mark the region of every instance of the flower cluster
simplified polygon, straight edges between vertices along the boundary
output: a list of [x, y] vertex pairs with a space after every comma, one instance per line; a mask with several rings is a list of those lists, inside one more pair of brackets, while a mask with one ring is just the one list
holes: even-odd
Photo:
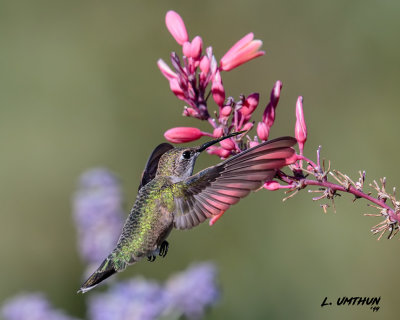
[[78, 187], [73, 199], [73, 214], [76, 224], [79, 240], [78, 242], [80, 255], [88, 267], [87, 273], [93, 271], [98, 265], [112, 250], [116, 244], [122, 228], [124, 219], [123, 202], [123, 198], [121, 188], [118, 180], [108, 169], [96, 168], [87, 171], [80, 177]]
[[5, 301], [1, 311], [2, 318], [6, 320], [28, 320], [26, 319], [35, 320], [76, 320], [78, 319], [68, 316], [61, 311], [53, 308], [50, 303], [45, 296], [41, 293], [31, 293], [29, 294], [21, 294], [15, 297]]
[[215, 284], [216, 280], [216, 267], [211, 263], [201, 263], [190, 267], [185, 271], [171, 276], [164, 285], [138, 278], [114, 285], [105, 293], [97, 294], [90, 299], [89, 312], [90, 319], [97, 320], [117, 320], [130, 319], [147, 320], [163, 318], [179, 318], [183, 316], [188, 319], [201, 319], [204, 315], [206, 310], [217, 302], [219, 297], [219, 290]]
[[[176, 52], [171, 54], [171, 60], [174, 71], [172, 71], [164, 61], [159, 60], [158, 65], [162, 73], [169, 81], [172, 92], [180, 99], [188, 104], [184, 109], [183, 115], [208, 121], [212, 128], [212, 133], [204, 132], [197, 128], [191, 127], [181, 127], [169, 129], [164, 135], [167, 140], [174, 143], [183, 143], [197, 140], [203, 136], [221, 137], [231, 132], [246, 131], [242, 134], [220, 142], [220, 146], [212, 146], [207, 149], [208, 153], [216, 155], [223, 159], [268, 140], [271, 128], [275, 121], [276, 109], [279, 101], [282, 85], [281, 81], [277, 81], [272, 89], [269, 102], [264, 109], [262, 120], [257, 123], [256, 129], [257, 135], [252, 138], [246, 133], [254, 127], [255, 123], [251, 118], [259, 103], [260, 93], [252, 93], [247, 96], [241, 94], [237, 102], [231, 97], [226, 98], [226, 92], [222, 80], [223, 71], [229, 71], [257, 57], [264, 55], [264, 51], [259, 50], [262, 44], [261, 40], [254, 40], [254, 34], [250, 33], [237, 42], [218, 62], [212, 53], [212, 48], [208, 47], [203, 55], [203, 41], [198, 35], [190, 42], [186, 28], [182, 19], [176, 12], [169, 11], [166, 16], [166, 24], [169, 31], [182, 48], [182, 65]], [[330, 165], [326, 168], [325, 163], [320, 157], [320, 148], [318, 149], [316, 163], [304, 156], [304, 148], [307, 137], [307, 128], [303, 108], [303, 97], [299, 96], [297, 100], [295, 109], [296, 121], [294, 133], [298, 143], [299, 153], [289, 166], [292, 172], [288, 174], [279, 170], [274, 180], [264, 182], [264, 188], [271, 191], [285, 189], [289, 195], [284, 200], [290, 198], [308, 186], [317, 186], [318, 190], [309, 191], [320, 193], [319, 197], [314, 197], [313, 201], [324, 200], [329, 201], [320, 205], [325, 212], [330, 205], [334, 208], [334, 199], [341, 192], [346, 192], [354, 195], [356, 199], [363, 198], [373, 203], [371, 206], [379, 210], [379, 214], [367, 214], [369, 215], [383, 217], [383, 221], [370, 230], [375, 234], [380, 232], [379, 240], [385, 232], [389, 232], [388, 238], [392, 238], [399, 231], [400, 213], [400, 203], [395, 196], [395, 190], [389, 194], [385, 188], [385, 179], [370, 185], [377, 193], [376, 197], [371, 196], [371, 192], [363, 190], [365, 172], [360, 173], [361, 178], [355, 183], [349, 176], [335, 170], [330, 170]], [[212, 117], [208, 109], [207, 98], [210, 94], [218, 108]], [[220, 217], [214, 217], [209, 225], [211, 225]], [[334, 182], [328, 181], [328, 177], [334, 178]], [[303, 169], [303, 161], [307, 163]], [[391, 206], [387, 204], [387, 200], [391, 202]], [[212, 88], [207, 88], [210, 83]]]
[[[115, 282], [103, 293], [88, 296], [88, 319], [93, 320], [115, 320], [130, 319], [153, 320], [163, 318], [177, 319], [183, 316], [188, 319], [202, 319], [207, 309], [215, 305], [219, 297], [219, 290], [217, 284], [217, 271], [215, 265], [211, 263], [199, 263], [190, 267], [185, 271], [173, 275], [163, 284], [140, 278], [134, 278], [122, 283]], [[78, 188], [73, 198], [73, 214], [78, 232], [79, 251], [83, 260], [88, 266], [89, 271], [98, 265], [110, 252], [114, 247], [121, 232], [123, 220], [122, 205], [123, 199], [120, 183], [113, 173], [103, 168], [96, 168], [83, 173], [79, 179]], [[2, 318], [6, 320], [75, 320], [61, 311], [54, 309], [42, 293], [21, 294], [4, 302], [1, 311]], [[85, 270], [84, 277], [88, 276]]]
[[[205, 136], [218, 138], [233, 131], [250, 131], [255, 123], [252, 119], [252, 115], [258, 106], [260, 96], [257, 92], [246, 96], [242, 94], [236, 102], [231, 96], [227, 98], [223, 84], [221, 74], [231, 70], [257, 57], [262, 56], [266, 52], [259, 50], [263, 42], [254, 39], [253, 33], [249, 33], [230, 48], [218, 63], [213, 53], [212, 47], [208, 47], [203, 51], [203, 42], [199, 35], [190, 40], [182, 18], [175, 11], [169, 11], [166, 15], [166, 26], [178, 44], [182, 46], [182, 60], [176, 52], [171, 53], [171, 61], [174, 71], [162, 60], [158, 60], [158, 65], [162, 73], [169, 82], [171, 90], [176, 96], [187, 104], [182, 115], [208, 121], [212, 127], [212, 132], [204, 132], [197, 128], [189, 127], [181, 127], [173, 128], [165, 132], [165, 138], [169, 141], [175, 143], [183, 143], [193, 141]], [[282, 83], [278, 80], [272, 89], [270, 101], [265, 108], [262, 120], [257, 125], [257, 132], [258, 136], [243, 143], [244, 134], [221, 141], [219, 146], [212, 146], [207, 149], [208, 153], [217, 155], [221, 158], [225, 158], [242, 151], [259, 143], [259, 139], [266, 142], [275, 118], [275, 112], [279, 99]], [[207, 97], [211, 95], [218, 108], [214, 117], [209, 114]]]

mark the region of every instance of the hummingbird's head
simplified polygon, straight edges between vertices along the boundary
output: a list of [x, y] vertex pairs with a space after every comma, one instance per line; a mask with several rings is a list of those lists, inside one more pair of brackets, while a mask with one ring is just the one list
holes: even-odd
[[193, 169], [197, 158], [201, 152], [205, 150], [209, 147], [223, 140], [239, 134], [243, 133], [243, 131], [233, 133], [215, 140], [209, 141], [198, 147], [178, 148], [173, 148], [164, 153], [161, 157], [158, 166], [157, 175], [161, 175], [175, 177], [177, 178], [177, 181], [185, 179], [192, 175]]

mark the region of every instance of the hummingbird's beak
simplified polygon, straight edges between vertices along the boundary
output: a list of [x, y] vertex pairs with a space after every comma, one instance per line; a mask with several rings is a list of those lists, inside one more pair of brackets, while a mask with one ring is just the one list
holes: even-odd
[[199, 153], [203, 151], [209, 147], [221, 141], [226, 139], [243, 133], [247, 131], [241, 131], [239, 132], [235, 132], [222, 137], [211, 141], [209, 141], [200, 146], [200, 147], [195, 151]]

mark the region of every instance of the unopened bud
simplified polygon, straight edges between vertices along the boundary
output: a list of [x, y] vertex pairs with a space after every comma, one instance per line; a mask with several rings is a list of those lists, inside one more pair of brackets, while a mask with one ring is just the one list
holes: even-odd
[[179, 14], [172, 10], [167, 12], [165, 20], [167, 28], [178, 44], [182, 45], [186, 42], [188, 41], [188, 36], [186, 28], [182, 18], [181, 18]]
[[169, 141], [173, 143], [184, 143], [193, 141], [197, 140], [203, 136], [204, 135], [205, 135], [200, 129], [192, 127], [176, 127], [168, 130], [164, 133], [164, 137]]
[[217, 71], [213, 80], [211, 88], [212, 95], [214, 100], [218, 106], [222, 107], [224, 103], [225, 99], [225, 91], [223, 86], [222, 83], [221, 77], [219, 71]]
[[268, 181], [264, 183], [264, 188], [271, 191], [275, 191], [281, 189], [281, 185], [278, 182], [274, 181]]
[[269, 133], [269, 129], [267, 125], [263, 122], [259, 122], [257, 126], [257, 134], [260, 139], [264, 141], [268, 140]]
[[254, 112], [258, 105], [259, 101], [259, 95], [258, 93], [254, 93], [250, 95], [245, 99], [245, 100], [242, 107], [241, 107], [239, 111], [243, 116], [247, 116], [251, 115]]

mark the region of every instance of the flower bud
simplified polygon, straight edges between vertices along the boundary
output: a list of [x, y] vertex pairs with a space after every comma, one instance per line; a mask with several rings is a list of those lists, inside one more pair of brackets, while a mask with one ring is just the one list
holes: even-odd
[[241, 129], [243, 131], [247, 131], [251, 130], [254, 125], [254, 124], [253, 122], [249, 122], [245, 124]]
[[243, 105], [240, 109], [239, 112], [244, 116], [248, 116], [252, 114], [255, 110], [258, 105], [259, 101], [259, 94], [257, 93], [253, 93], [246, 98]]
[[220, 69], [225, 71], [229, 71], [257, 57], [265, 54], [265, 51], [259, 51], [259, 49], [262, 45], [262, 40], [253, 40], [254, 36], [254, 33], [249, 33], [228, 50], [226, 54], [221, 58], [220, 63]]
[[259, 138], [263, 141], [269, 140], [268, 139], [269, 133], [269, 129], [267, 125], [263, 122], [259, 122], [257, 126], [257, 134]]
[[196, 60], [198, 60], [199, 59], [201, 55], [203, 42], [200, 36], [197, 36], [192, 40], [190, 49], [191, 53], [191, 57]]
[[190, 107], [186, 107], [186, 106], [184, 107], [183, 116], [190, 117], [196, 117], [198, 116], [198, 112], [194, 109]]
[[234, 141], [233, 142], [232, 138], [230, 138], [220, 141], [220, 143], [221, 147], [225, 149], [231, 151], [229, 150], [234, 150], [236, 147]]
[[264, 183], [264, 188], [271, 191], [275, 191], [281, 189], [281, 185], [278, 182], [274, 181], [268, 181]]
[[160, 58], [157, 62], [157, 64], [161, 72], [169, 81], [177, 78], [177, 74], [171, 70], [169, 66], [161, 59]]
[[223, 159], [228, 158], [231, 153], [230, 151], [220, 147], [214, 146], [209, 146], [211, 147], [207, 148], [207, 153], [212, 154], [214, 154], [218, 156]]
[[222, 107], [225, 100], [225, 92], [220, 75], [220, 74], [217, 70], [217, 72], [214, 77], [211, 88], [212, 95], [214, 100], [218, 106]]
[[184, 56], [189, 57], [191, 56], [191, 45], [189, 41], [187, 41], [183, 43], [182, 48], [182, 52]]
[[223, 108], [222, 106], [220, 113], [223, 117], [227, 117], [231, 114], [232, 110], [232, 107], [230, 106], [224, 106]]
[[184, 100], [185, 100], [185, 96], [183, 91], [180, 86], [178, 80], [175, 78], [174, 78], [169, 81], [170, 87], [170, 89], [179, 99]]
[[221, 127], [217, 127], [219, 128], [215, 128], [213, 132], [213, 137], [215, 138], [219, 138], [223, 136], [223, 128]]
[[210, 67], [210, 63], [209, 59], [205, 56], [204, 55], [202, 59], [201, 59], [199, 67], [200, 67], [201, 73], [204, 73], [202, 74], [207, 75], [209, 71]]
[[297, 140], [299, 145], [300, 153], [301, 155], [304, 147], [304, 145], [305, 141], [306, 143], [307, 137], [307, 129], [304, 117], [303, 108], [303, 99], [300, 95], [297, 100], [296, 107], [296, 116], [295, 133], [295, 137]]
[[168, 130], [164, 133], [164, 137], [169, 141], [173, 143], [184, 143], [193, 141], [197, 140], [203, 136], [204, 134], [200, 129], [192, 127], [176, 127]]
[[172, 10], [167, 12], [165, 20], [167, 28], [178, 44], [182, 45], [186, 42], [187, 42], [189, 38], [188, 37], [187, 31], [183, 21], [179, 14]]

